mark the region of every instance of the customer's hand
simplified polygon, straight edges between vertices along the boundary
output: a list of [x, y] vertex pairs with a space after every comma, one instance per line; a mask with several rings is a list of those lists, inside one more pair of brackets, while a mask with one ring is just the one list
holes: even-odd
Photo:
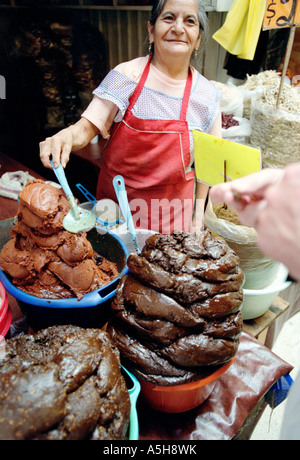
[[[255, 228], [257, 232], [257, 243], [266, 255], [283, 263], [288, 267], [292, 276], [300, 281], [300, 163], [289, 165], [283, 169], [267, 169], [244, 178], [224, 185], [213, 187], [211, 191], [211, 201], [225, 201], [238, 212], [241, 222]], [[234, 189], [248, 199], [244, 201], [234, 199]]]
[[225, 202], [229, 204], [232, 209], [239, 213], [246, 209], [248, 205], [254, 202], [257, 202], [264, 198], [264, 194], [268, 187], [280, 180], [283, 174], [283, 169], [264, 169], [256, 173], [251, 174], [240, 179], [216, 185], [210, 190], [210, 195], [212, 202], [220, 203]]
[[289, 165], [284, 169], [284, 173], [281, 180], [270, 186], [265, 193], [265, 204], [258, 212], [254, 210], [256, 213], [254, 226], [257, 231], [257, 243], [267, 255], [282, 262], [289, 268], [291, 275], [295, 278], [300, 280], [300, 178], [300, 163], [296, 165]]

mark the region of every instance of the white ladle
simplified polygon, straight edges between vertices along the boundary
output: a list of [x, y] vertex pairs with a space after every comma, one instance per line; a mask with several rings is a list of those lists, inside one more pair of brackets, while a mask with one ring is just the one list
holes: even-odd
[[138, 241], [130, 209], [127, 196], [127, 191], [126, 193], [124, 178], [120, 175], [113, 177], [113, 184], [118, 200], [120, 208], [124, 217], [131, 237], [136, 251], [139, 255], [140, 251]]

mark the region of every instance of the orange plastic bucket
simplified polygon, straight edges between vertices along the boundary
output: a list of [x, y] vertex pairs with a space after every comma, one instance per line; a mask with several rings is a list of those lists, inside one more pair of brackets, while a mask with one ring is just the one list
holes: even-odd
[[143, 379], [137, 377], [141, 386], [141, 395], [152, 408], [161, 412], [174, 413], [185, 412], [199, 406], [209, 397], [213, 390], [217, 379], [228, 370], [235, 358], [232, 358], [231, 360], [209, 376], [194, 382], [171, 386], [159, 386]]

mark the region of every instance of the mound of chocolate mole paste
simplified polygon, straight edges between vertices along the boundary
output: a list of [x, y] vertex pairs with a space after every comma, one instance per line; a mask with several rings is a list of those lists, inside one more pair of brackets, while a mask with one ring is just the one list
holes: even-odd
[[129, 273], [122, 278], [112, 303], [113, 315], [107, 330], [119, 349], [125, 365], [139, 376], [153, 383], [161, 385], [172, 385], [186, 383], [205, 377], [233, 358], [237, 351], [242, 327], [242, 317], [240, 311], [243, 299], [242, 287], [244, 275], [239, 266], [239, 258], [225, 241], [215, 237], [209, 230], [204, 230], [199, 237], [180, 231], [175, 231], [170, 235], [155, 234], [148, 238], [140, 254], [131, 254], [128, 259]]
[[52, 326], [33, 335], [25, 334], [6, 341], [6, 353], [0, 359], [0, 440], [114, 440], [125, 439], [129, 424], [130, 406], [129, 394], [123, 377], [121, 373], [119, 352], [105, 331], [97, 329], [83, 329], [76, 326]]
[[118, 270], [116, 264], [104, 258], [95, 257], [94, 251], [84, 232], [76, 234], [63, 230], [63, 220], [70, 208], [68, 201], [62, 189], [47, 183], [42, 180], [37, 179], [28, 182], [24, 189], [19, 194], [19, 206], [17, 214], [17, 221], [11, 231], [11, 239], [3, 247], [0, 254], [0, 268], [10, 275], [14, 284], [19, 288], [28, 293], [37, 297], [54, 299], [76, 297], [80, 300], [84, 294], [97, 289], [108, 283], [118, 275]]

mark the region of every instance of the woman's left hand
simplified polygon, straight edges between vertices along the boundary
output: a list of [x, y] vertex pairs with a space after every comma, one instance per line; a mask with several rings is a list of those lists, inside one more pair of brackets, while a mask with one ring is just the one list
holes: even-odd
[[198, 237], [199, 237], [204, 227], [204, 203], [202, 206], [202, 203], [198, 203], [198, 206], [196, 205], [193, 219], [192, 220], [191, 228], [190, 232], [194, 234]]
[[196, 237], [199, 237], [201, 233], [203, 230], [204, 226], [203, 224], [200, 226], [194, 225], [193, 221], [192, 223], [191, 228], [191, 232], [193, 235], [194, 233]]
[[191, 226], [191, 232], [199, 236], [203, 229], [204, 225], [204, 217], [205, 203], [207, 196], [209, 188], [208, 186], [200, 182], [196, 182], [195, 201], [195, 208]]

